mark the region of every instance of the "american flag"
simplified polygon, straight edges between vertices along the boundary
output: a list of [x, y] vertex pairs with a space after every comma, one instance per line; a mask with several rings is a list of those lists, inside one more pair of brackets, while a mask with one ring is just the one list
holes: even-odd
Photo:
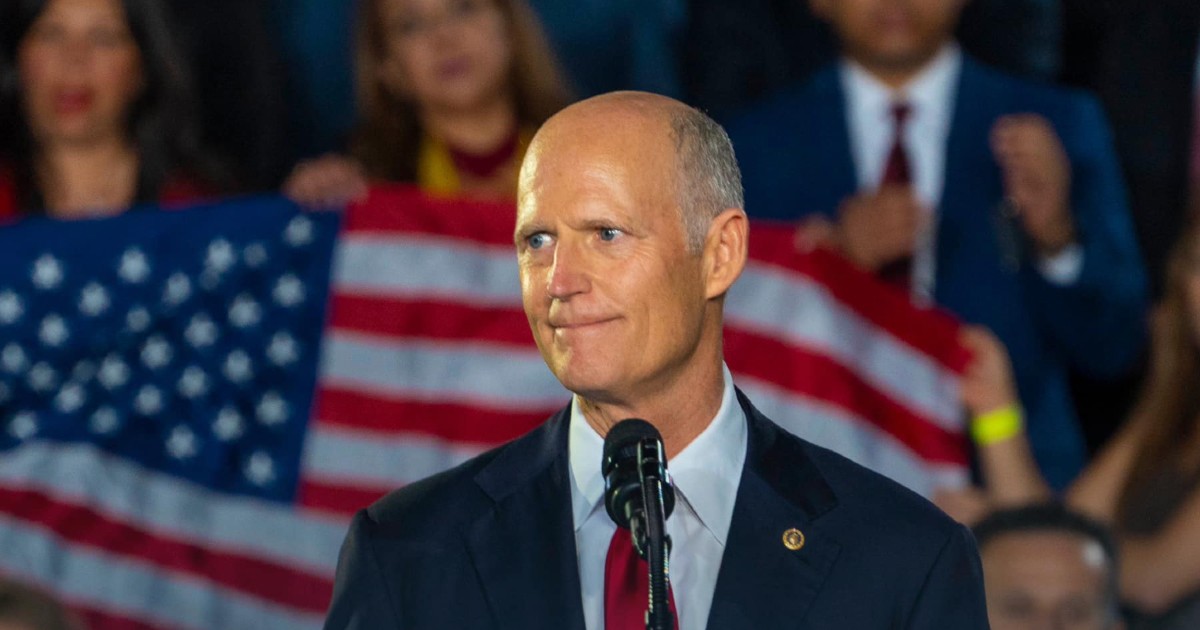
[[[84, 614], [95, 628], [318, 628], [330, 595], [336, 556], [349, 514], [394, 488], [447, 468], [531, 429], [569, 397], [542, 363], [523, 316], [512, 244], [512, 206], [428, 198], [408, 189], [381, 189], [343, 212], [305, 213], [280, 199], [250, 199], [173, 212], [136, 211], [113, 219], [62, 224], [40, 218], [0, 229], [0, 549], [0, 572], [47, 587]], [[727, 359], [737, 381], [762, 410], [791, 431], [835, 449], [926, 494], [937, 485], [965, 483], [967, 464], [956, 387], [964, 358], [955, 341], [957, 323], [940, 312], [918, 309], [828, 253], [794, 254], [788, 229], [754, 227], [751, 264], [727, 301]]]

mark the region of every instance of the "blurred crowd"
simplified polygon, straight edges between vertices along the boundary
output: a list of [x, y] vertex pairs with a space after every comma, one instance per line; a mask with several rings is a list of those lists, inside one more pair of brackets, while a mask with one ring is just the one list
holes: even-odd
[[[936, 497], [949, 514], [977, 526], [994, 628], [1198, 628], [1200, 619], [1200, 233], [1190, 209], [1200, 178], [1200, 2], [1186, 0], [546, 0], [6, 0], [0, 13], [0, 221], [40, 214], [63, 219], [111, 215], [145, 204], [168, 206], [235, 193], [278, 190], [308, 207], [334, 206], [358, 198], [375, 182], [411, 182], [433, 194], [511, 200], [522, 156], [539, 124], [576, 98], [624, 88], [672, 95], [713, 114], [728, 128], [743, 170], [749, 216], [794, 223], [797, 248], [829, 247], [922, 303], [945, 307], [967, 323], [962, 341], [973, 357], [961, 387], [976, 452], [977, 486]], [[60, 627], [5, 618], [7, 592], [0, 588], [0, 627]]]

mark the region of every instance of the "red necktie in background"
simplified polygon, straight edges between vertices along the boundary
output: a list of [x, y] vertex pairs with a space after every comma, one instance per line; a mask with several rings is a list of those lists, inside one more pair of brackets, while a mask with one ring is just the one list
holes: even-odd
[[[907, 152], [904, 146], [904, 131], [912, 109], [906, 102], [893, 103], [891, 109], [894, 125], [893, 143], [889, 151], [884, 170], [881, 186], [909, 186], [912, 182], [911, 166]], [[907, 256], [898, 260], [885, 264], [879, 271], [879, 277], [889, 283], [908, 291], [911, 285], [912, 265], [912, 256]]]
[[[647, 562], [638, 555], [634, 547], [630, 530], [618, 527], [610, 543], [605, 566], [605, 630], [646, 630], [645, 613], [648, 606], [649, 579]], [[678, 630], [678, 621], [673, 594], [670, 590], [668, 604], [674, 619], [674, 627]]]

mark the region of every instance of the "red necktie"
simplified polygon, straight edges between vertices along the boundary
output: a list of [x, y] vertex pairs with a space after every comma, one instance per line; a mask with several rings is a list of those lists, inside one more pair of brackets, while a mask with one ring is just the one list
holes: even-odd
[[[911, 166], [903, 141], [906, 123], [912, 108], [906, 103], [900, 102], [892, 104], [891, 111], [894, 123], [894, 136], [885, 167], [881, 186], [909, 186], [912, 182]], [[908, 292], [911, 284], [912, 258], [908, 256], [884, 265], [878, 272], [881, 279]]]
[[[634, 547], [630, 530], [618, 527], [610, 543], [605, 565], [605, 630], [646, 630], [645, 614], [648, 604], [649, 579], [647, 562], [638, 555]], [[678, 619], [672, 592], [667, 603], [673, 615], [675, 628], [678, 629]]]

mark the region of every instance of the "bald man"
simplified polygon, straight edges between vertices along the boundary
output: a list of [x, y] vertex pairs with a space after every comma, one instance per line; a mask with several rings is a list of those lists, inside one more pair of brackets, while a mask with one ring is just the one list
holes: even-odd
[[620, 419], [639, 416], [656, 425], [664, 439], [678, 504], [667, 521], [673, 597], [679, 629], [986, 629], [987, 622], [978, 554], [969, 533], [919, 497], [843, 458], [783, 432], [737, 391], [722, 356], [723, 299], [746, 265], [748, 225], [742, 206], [741, 179], [727, 135], [706, 115], [668, 98], [620, 92], [580, 102], [547, 121], [531, 144], [520, 174], [515, 243], [525, 310], [537, 345], [551, 371], [575, 397], [536, 431], [452, 470], [397, 491], [356, 515], [342, 552], [327, 629], [410, 628], [543, 628], [587, 630], [643, 628], [644, 594], [634, 578], [646, 566], [631, 560], [632, 547], [605, 513], [600, 465], [603, 436]]

